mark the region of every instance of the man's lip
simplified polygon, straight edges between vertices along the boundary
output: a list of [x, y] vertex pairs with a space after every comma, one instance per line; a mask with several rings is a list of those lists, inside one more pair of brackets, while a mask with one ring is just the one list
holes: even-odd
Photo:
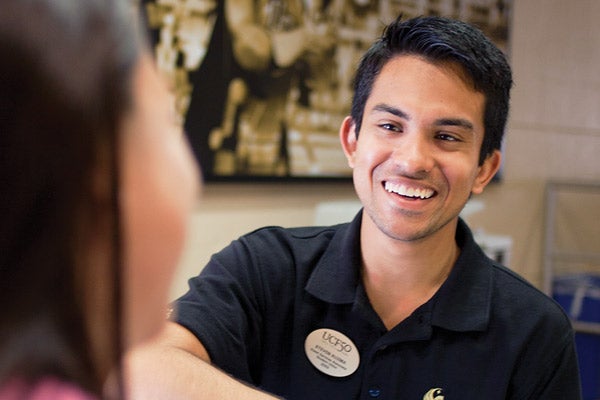
[[433, 189], [427, 186], [415, 184], [415, 183], [385, 181], [384, 180], [383, 187], [387, 192], [396, 194], [405, 198], [410, 199], [415, 199], [426, 200], [431, 198], [435, 196], [437, 192]]

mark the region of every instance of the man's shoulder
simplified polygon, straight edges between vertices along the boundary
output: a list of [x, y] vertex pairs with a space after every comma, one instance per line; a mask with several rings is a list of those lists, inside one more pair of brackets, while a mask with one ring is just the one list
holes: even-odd
[[254, 260], [254, 264], [271, 265], [280, 265], [287, 260], [291, 264], [297, 264], [303, 262], [313, 263], [332, 247], [333, 243], [341, 241], [339, 233], [346, 229], [347, 223], [333, 226], [321, 227], [314, 226], [296, 227], [266, 226], [256, 229], [241, 236], [217, 255], [221, 257], [240, 257]]
[[254, 230], [242, 236], [240, 240], [244, 241], [257, 242], [263, 241], [264, 242], [284, 243], [309, 241], [312, 242], [329, 242], [338, 231], [345, 228], [348, 224], [341, 224], [330, 226], [314, 226], [292, 227], [270, 226], [265, 226]]
[[561, 306], [552, 298], [514, 271], [504, 266], [494, 263], [492, 268], [494, 272], [494, 296], [498, 301], [495, 302], [496, 308], [501, 310], [508, 315], [514, 318], [515, 324], [520, 319], [528, 320], [534, 323], [541, 323], [564, 327], [565, 328], [570, 327], [570, 321], [567, 315]]

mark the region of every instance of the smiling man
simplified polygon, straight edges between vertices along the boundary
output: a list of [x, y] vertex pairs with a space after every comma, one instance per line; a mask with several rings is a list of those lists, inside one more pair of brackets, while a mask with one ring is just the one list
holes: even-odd
[[[432, 17], [392, 22], [363, 58], [357, 72], [352, 110], [341, 125], [340, 140], [353, 174], [355, 189], [364, 207], [351, 223], [328, 227], [262, 228], [242, 237], [213, 257], [199, 276], [190, 280], [190, 291], [177, 301], [178, 314], [163, 336], [160, 377], [173, 376], [172, 382], [200, 382], [212, 378], [205, 368], [194, 368], [194, 363], [209, 362], [244, 382], [289, 399], [580, 399], [579, 377], [570, 322], [558, 305], [514, 273], [485, 256], [459, 215], [471, 195], [481, 193], [500, 167], [500, 147], [506, 123], [512, 78], [510, 68], [504, 56], [481, 32], [462, 22]], [[186, 398], [201, 398], [191, 385]]]
[[484, 134], [485, 95], [475, 89], [472, 81], [461, 73], [461, 67], [452, 61], [431, 62], [419, 55], [404, 53], [393, 57], [383, 67], [376, 79], [364, 109], [359, 133], [355, 121], [361, 117], [346, 117], [341, 130], [341, 140], [350, 165], [353, 169], [356, 191], [364, 207], [361, 226], [362, 276], [369, 300], [387, 328], [391, 329], [405, 319], [420, 305], [429, 300], [447, 278], [461, 252], [455, 237], [460, 212], [472, 193], [481, 193], [498, 169], [500, 162], [500, 150], [494, 149], [479, 163]]

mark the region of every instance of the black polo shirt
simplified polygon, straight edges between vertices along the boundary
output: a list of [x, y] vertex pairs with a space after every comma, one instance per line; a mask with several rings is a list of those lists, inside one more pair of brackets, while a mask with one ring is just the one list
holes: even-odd
[[[557, 304], [514, 273], [490, 260], [475, 243], [467, 226], [461, 220], [455, 237], [462, 251], [449, 277], [434, 296], [400, 324], [388, 331], [370, 304], [360, 279], [360, 212], [352, 223], [329, 227], [284, 228], [266, 227], [245, 235], [214, 256], [198, 277], [190, 279], [190, 291], [178, 300], [176, 321], [191, 330], [204, 344], [214, 364], [238, 378], [288, 399], [477, 399], [580, 399], [578, 371], [570, 322]], [[357, 369], [347, 376], [333, 376], [327, 365], [315, 366], [309, 359], [305, 342], [308, 336], [319, 329], [329, 337], [346, 337], [360, 358]]]

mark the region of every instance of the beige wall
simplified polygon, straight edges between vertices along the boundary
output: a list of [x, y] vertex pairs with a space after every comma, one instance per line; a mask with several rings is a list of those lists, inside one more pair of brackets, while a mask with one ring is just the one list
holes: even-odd
[[[486, 203], [486, 210], [470, 219], [472, 226], [481, 226], [490, 231], [511, 235], [515, 242], [512, 267], [537, 285], [541, 284], [542, 249], [544, 214], [544, 185], [547, 180], [582, 181], [600, 181], [600, 27], [595, 20], [600, 13], [600, 2], [593, 0], [516, 0], [514, 9], [511, 48], [511, 61], [514, 71], [515, 84], [505, 150], [505, 182], [490, 188], [480, 197]], [[600, 221], [599, 209], [595, 207], [595, 218], [591, 214], [587, 221]], [[568, 227], [566, 220], [562, 227], [566, 230], [578, 230], [577, 226]], [[600, 236], [592, 239], [600, 251]], [[589, 206], [579, 210], [584, 213], [593, 211]]]
[[[544, 201], [544, 184], [551, 179], [600, 181], [600, 62], [600, 25], [596, 23], [600, 10], [600, 0], [515, 0], [511, 41], [511, 61], [514, 71], [515, 85], [505, 151], [504, 180], [492, 186], [478, 198], [484, 202], [485, 209], [467, 219], [473, 228], [496, 234], [510, 235], [514, 242], [510, 266], [535, 284], [541, 284]], [[212, 254], [241, 234], [263, 225], [293, 226], [312, 224], [315, 207], [321, 201], [356, 199], [351, 184], [320, 184], [211, 184], [206, 186], [203, 198], [192, 220], [189, 239], [172, 291], [173, 297], [185, 291], [187, 278], [198, 273]], [[587, 221], [600, 221], [598, 212]], [[600, 237], [591, 238], [592, 243], [600, 243]], [[577, 231], [577, 226], [569, 228]]]

